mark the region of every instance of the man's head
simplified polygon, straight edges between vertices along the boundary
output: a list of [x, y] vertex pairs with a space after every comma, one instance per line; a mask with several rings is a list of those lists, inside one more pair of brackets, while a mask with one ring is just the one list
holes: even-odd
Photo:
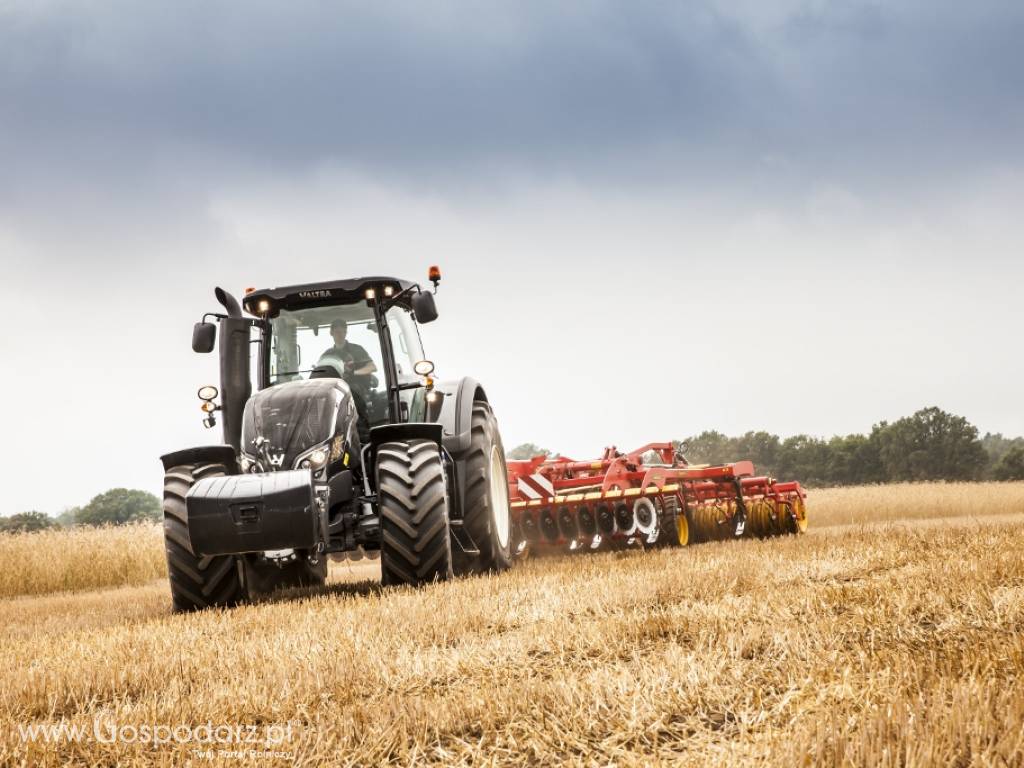
[[341, 319], [332, 321], [330, 333], [336, 345], [340, 346], [345, 343], [347, 332], [347, 324], [345, 320]]

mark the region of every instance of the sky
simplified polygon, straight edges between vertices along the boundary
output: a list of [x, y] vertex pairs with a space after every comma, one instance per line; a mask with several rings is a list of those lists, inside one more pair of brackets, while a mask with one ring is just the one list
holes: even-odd
[[371, 274], [424, 279], [428, 265], [441, 264], [440, 319], [422, 332], [440, 376], [474, 375], [489, 391], [507, 448], [528, 440], [579, 458], [704, 431], [846, 434], [935, 405], [966, 417], [983, 431], [1024, 435], [1024, 410], [1019, 405], [1024, 176], [1024, 6], [1017, 2], [761, 0], [677, 2], [263, 2], [0, 0], [0, 276], [5, 308], [0, 344], [0, 393], [5, 404], [0, 459], [8, 469], [0, 515], [35, 509], [55, 514], [115, 485], [160, 491], [160, 453], [221, 440], [203, 429], [195, 390], [217, 379], [217, 358], [190, 352], [191, 324], [215, 308], [214, 285], [234, 291]]

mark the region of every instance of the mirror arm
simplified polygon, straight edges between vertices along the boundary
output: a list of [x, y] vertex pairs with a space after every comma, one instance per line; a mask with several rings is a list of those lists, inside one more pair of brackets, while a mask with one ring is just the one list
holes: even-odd
[[[251, 326], [266, 331], [270, 329], [270, 321], [258, 318], [247, 318], [247, 319]], [[207, 322], [207, 318], [213, 317], [219, 321], [226, 319], [230, 316], [221, 313], [207, 312], [202, 317], [201, 322]]]
[[390, 297], [387, 297], [382, 300], [378, 299], [383, 306], [385, 312], [394, 306], [400, 298], [410, 293], [415, 289], [418, 291], [422, 290], [418, 284], [414, 284]]

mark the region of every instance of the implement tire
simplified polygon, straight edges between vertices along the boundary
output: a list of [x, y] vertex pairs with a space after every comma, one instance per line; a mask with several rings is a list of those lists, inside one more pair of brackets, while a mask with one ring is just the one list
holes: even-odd
[[471, 429], [471, 445], [465, 461], [464, 528], [481, 553], [477, 556], [469, 556], [457, 551], [456, 570], [458, 574], [492, 571], [499, 572], [508, 568], [512, 560], [512, 524], [509, 504], [506, 460], [497, 422], [489, 404], [483, 401], [476, 401], [473, 406]]
[[197, 480], [227, 474], [223, 464], [190, 464], [170, 468], [165, 472], [163, 498], [164, 536], [169, 578], [174, 612], [187, 612], [206, 608], [232, 606], [247, 599], [237, 558], [230, 555], [196, 557], [192, 551], [188, 530], [186, 499], [187, 492]]
[[658, 546], [671, 547], [686, 546], [693, 542], [687, 513], [685, 509], [681, 510], [678, 498], [673, 495], [663, 497], [660, 509], [660, 533], [657, 542]]
[[419, 584], [450, 579], [453, 573], [448, 494], [445, 473], [437, 443], [427, 440], [412, 440], [408, 442], [384, 442], [377, 450], [376, 470], [377, 490], [382, 535], [381, 546], [382, 585]]

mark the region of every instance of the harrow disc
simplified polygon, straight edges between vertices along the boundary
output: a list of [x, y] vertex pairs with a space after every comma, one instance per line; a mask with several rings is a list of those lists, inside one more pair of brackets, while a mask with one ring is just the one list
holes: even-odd
[[606, 538], [612, 536], [616, 530], [616, 521], [614, 513], [610, 505], [606, 504], [599, 504], [596, 509], [597, 516], [596, 521], [600, 535]]
[[540, 513], [539, 518], [540, 530], [544, 538], [551, 543], [557, 542], [560, 537], [559, 527], [555, 516], [550, 508], [545, 508]]
[[563, 506], [558, 513], [558, 527], [561, 534], [567, 541], [574, 542], [579, 538], [580, 532], [579, 526], [573, 512], [568, 506]]
[[626, 504], [621, 502], [615, 506], [614, 512], [616, 528], [625, 536], [630, 537], [637, 531], [637, 521], [633, 510]]
[[539, 528], [535, 519], [530, 513], [524, 513], [520, 524], [524, 541], [531, 543], [535, 543], [539, 540], [540, 534]]
[[581, 505], [577, 510], [577, 521], [580, 533], [586, 537], [593, 537], [598, 531], [597, 522], [591, 510], [586, 505]]
[[633, 515], [636, 522], [636, 531], [641, 537], [644, 544], [652, 544], [657, 540], [659, 531], [659, 512], [652, 498], [643, 497], [636, 500], [633, 507]]

